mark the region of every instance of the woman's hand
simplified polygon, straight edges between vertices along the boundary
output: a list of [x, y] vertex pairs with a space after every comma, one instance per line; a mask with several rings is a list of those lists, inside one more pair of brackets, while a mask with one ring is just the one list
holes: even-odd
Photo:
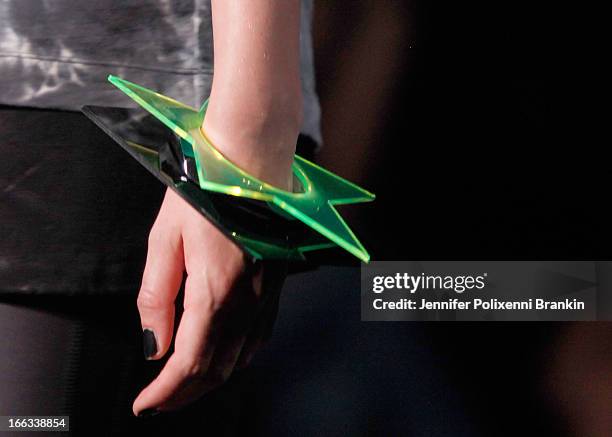
[[[279, 293], [284, 277], [284, 264], [248, 263], [240, 249], [190, 206], [169, 189], [150, 235], [146, 267], [138, 300], [142, 324], [146, 337], [154, 335], [156, 350], [151, 358], [158, 359], [166, 353], [172, 341], [175, 299], [185, 270], [187, 274], [185, 290], [184, 311], [174, 341], [174, 352], [157, 378], [139, 394], [132, 407], [135, 415], [146, 409], [170, 410], [178, 408], [194, 400], [226, 380], [236, 365], [245, 365], [270, 332], [275, 317]], [[231, 161], [260, 179], [287, 190], [291, 188], [291, 168], [302, 115], [302, 104], [299, 63], [300, 0], [212, 0], [215, 74], [203, 129], [213, 145]]]
[[187, 274], [185, 289], [184, 309], [174, 341], [174, 351], [158, 377], [140, 393], [133, 405], [135, 415], [146, 409], [171, 410], [183, 406], [224, 382], [236, 366], [246, 366], [258, 348], [270, 334], [276, 314], [280, 289], [285, 274], [281, 265], [272, 266], [248, 261], [241, 250], [194, 209], [169, 189], [150, 234], [148, 258], [137, 302], [143, 328], [151, 331], [148, 341], [153, 341], [154, 347], [147, 347], [152, 354], [148, 359], [158, 359], [166, 355], [173, 338], [175, 301], [185, 270]]

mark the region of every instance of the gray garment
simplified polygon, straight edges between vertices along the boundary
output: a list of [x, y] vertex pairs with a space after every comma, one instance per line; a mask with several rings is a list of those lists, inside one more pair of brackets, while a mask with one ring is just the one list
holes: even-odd
[[[0, 3], [0, 104], [75, 110], [86, 104], [92, 104], [124, 107], [134, 105], [123, 94], [107, 82], [107, 74], [113, 74], [157, 91], [198, 108], [209, 94], [213, 75], [213, 50], [210, 0], [105, 0], [85, 1], [63, 0], [5, 0]], [[302, 0], [300, 47], [301, 77], [304, 102], [304, 121], [301, 131], [321, 144], [320, 109], [315, 89], [314, 66], [311, 34], [312, 0]]]

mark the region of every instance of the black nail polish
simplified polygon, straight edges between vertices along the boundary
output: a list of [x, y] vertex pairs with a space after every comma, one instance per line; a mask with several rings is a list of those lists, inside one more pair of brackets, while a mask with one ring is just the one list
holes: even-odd
[[148, 329], [143, 329], [143, 348], [145, 359], [149, 359], [154, 356], [157, 352], [157, 346], [155, 336], [153, 331]]
[[146, 418], [147, 417], [151, 417], [159, 414], [161, 412], [160, 411], [154, 408], [150, 408], [142, 411], [138, 414], [138, 417]]

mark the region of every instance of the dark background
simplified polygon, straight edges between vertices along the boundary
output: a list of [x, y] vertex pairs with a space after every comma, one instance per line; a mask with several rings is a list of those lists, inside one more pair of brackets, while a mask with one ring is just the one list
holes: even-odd
[[[536, 1], [315, 0], [315, 49], [325, 144], [317, 162], [377, 194], [376, 202], [340, 209], [375, 260], [472, 259], [612, 259], [608, 187], [612, 178], [599, 106], [602, 82], [592, 61], [609, 53], [594, 49], [598, 13], [583, 4]], [[148, 423], [152, 435], [194, 435], [194, 428], [210, 435], [375, 436], [612, 436], [612, 326], [608, 323], [474, 323], [360, 322], [359, 269], [329, 267], [288, 278], [274, 335], [249, 368], [235, 374], [225, 386], [191, 407], [198, 426], [157, 416]], [[95, 334], [125, 339], [131, 353], [141, 346], [136, 318], [130, 335], [120, 331], [121, 324], [105, 319], [112, 326]], [[104, 409], [85, 403], [78, 407], [99, 418]], [[105, 199], [90, 214], [103, 218]], [[82, 378], [92, 387], [100, 382], [87, 372]], [[153, 377], [161, 363], [146, 363]], [[126, 159], [117, 147], [116, 160]], [[76, 129], [68, 134], [88, 136]]]
[[[610, 259], [612, 252], [608, 188], [612, 175], [602, 136], [597, 104], [600, 83], [593, 62], [597, 13], [584, 5], [539, 1], [466, 2], [414, 1], [320, 1], [316, 3], [315, 45], [325, 144], [318, 161], [377, 194], [376, 202], [341, 210], [376, 260], [463, 259]], [[388, 359], [396, 353], [395, 346], [408, 338], [421, 338], [435, 358], [435, 366], [463, 398], [463, 413], [452, 402], [441, 405], [440, 421], [460, 415], [474, 428], [474, 435], [612, 435], [609, 415], [612, 398], [610, 324], [497, 323], [493, 324], [367, 324], [358, 329], [365, 338], [373, 337]], [[435, 422], [435, 414], [415, 410], [392, 390], [382, 397], [409, 416], [424, 414]], [[416, 386], [412, 377], [389, 365], [395, 384], [408, 392]], [[411, 436], [409, 421], [404, 428], [380, 424], [380, 435], [402, 429]], [[436, 428], [423, 435], [447, 435], [443, 428]]]
[[365, 239], [376, 259], [491, 258], [609, 258], [611, 237], [606, 198], [611, 172], [604, 153], [593, 106], [597, 99], [597, 72], [588, 58], [594, 43], [587, 36], [595, 15], [579, 5], [537, 1], [491, 2], [366, 1], [362, 2], [317, 2], [316, 45], [319, 91], [322, 99], [325, 145], [319, 160], [351, 179], [359, 181], [378, 195], [377, 203], [348, 213], [359, 215], [356, 226], [367, 230]]

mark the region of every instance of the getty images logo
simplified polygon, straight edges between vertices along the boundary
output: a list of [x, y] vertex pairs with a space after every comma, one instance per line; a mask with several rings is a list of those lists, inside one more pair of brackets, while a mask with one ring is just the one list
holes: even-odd
[[373, 277], [372, 286], [373, 293], [381, 293], [388, 290], [401, 290], [409, 292], [413, 294], [420, 290], [451, 290], [457, 293], [462, 293], [468, 290], [481, 290], [485, 288], [486, 284], [487, 272], [477, 276], [471, 275], [426, 275], [422, 273], [419, 275], [411, 275], [407, 273], [397, 273], [390, 275], [379, 275]]

